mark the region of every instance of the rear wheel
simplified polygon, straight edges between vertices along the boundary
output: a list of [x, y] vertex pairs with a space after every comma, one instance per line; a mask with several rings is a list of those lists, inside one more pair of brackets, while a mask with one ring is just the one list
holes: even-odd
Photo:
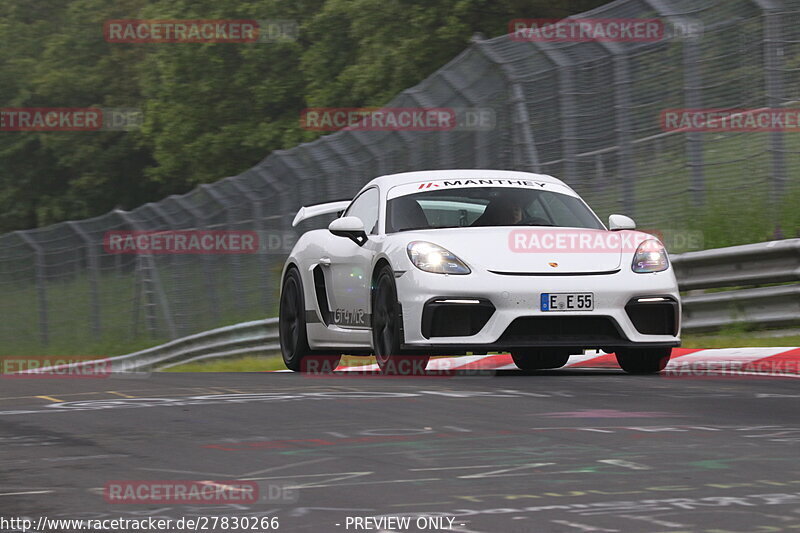
[[661, 372], [666, 367], [671, 355], [671, 348], [666, 348], [622, 348], [615, 351], [617, 361], [619, 365], [625, 372], [633, 374], [649, 374]]
[[514, 362], [517, 367], [522, 370], [538, 370], [559, 368], [564, 366], [567, 363], [570, 356], [570, 351], [557, 348], [524, 348], [520, 349], [512, 350], [511, 354]]
[[301, 280], [299, 272], [294, 268], [288, 271], [284, 281], [281, 294], [279, 316], [279, 331], [281, 350], [284, 362], [290, 370], [301, 372], [325, 373], [334, 371], [339, 363], [340, 355], [331, 355], [316, 353], [309, 348], [307, 336], [305, 316], [305, 307]]
[[372, 295], [372, 335], [374, 354], [381, 370], [388, 374], [416, 374], [424, 372], [430, 357], [426, 355], [415, 355], [401, 351], [400, 319], [399, 306], [394, 278], [394, 273], [388, 266], [384, 266], [377, 274]]

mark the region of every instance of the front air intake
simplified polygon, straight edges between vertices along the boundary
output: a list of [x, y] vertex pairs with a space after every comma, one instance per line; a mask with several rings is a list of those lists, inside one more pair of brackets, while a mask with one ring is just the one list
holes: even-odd
[[678, 332], [679, 314], [679, 303], [670, 297], [639, 297], [629, 301], [625, 308], [627, 314], [637, 331], [642, 334], [675, 336]]
[[484, 327], [495, 311], [495, 307], [486, 299], [437, 298], [427, 302], [424, 308], [422, 318], [422, 333], [425, 338], [440, 337], [460, 337], [476, 335]]
[[509, 346], [564, 345], [587, 346], [595, 346], [612, 345], [616, 342], [627, 341], [616, 322], [609, 316], [532, 316], [518, 318], [513, 321], [502, 335], [498, 343]]

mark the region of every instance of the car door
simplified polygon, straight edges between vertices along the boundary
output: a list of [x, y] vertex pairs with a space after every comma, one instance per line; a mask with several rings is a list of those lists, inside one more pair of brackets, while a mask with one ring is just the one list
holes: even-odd
[[327, 250], [327, 256], [320, 259], [320, 263], [327, 272], [328, 296], [331, 303], [331, 319], [332, 323], [344, 328], [370, 328], [369, 314], [369, 303], [371, 288], [370, 269], [376, 250], [374, 236], [378, 233], [379, 193], [377, 186], [362, 192], [350, 205], [343, 216], [354, 216], [360, 218], [364, 224], [365, 231], [370, 238], [364, 245], [360, 246], [348, 238], [331, 236], [330, 245]]

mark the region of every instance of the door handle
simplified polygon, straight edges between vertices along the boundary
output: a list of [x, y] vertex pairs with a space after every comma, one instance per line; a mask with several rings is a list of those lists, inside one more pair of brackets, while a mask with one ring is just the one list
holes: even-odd
[[331, 265], [331, 261], [330, 257], [323, 257], [319, 259], [319, 264], [323, 266], [329, 266]]

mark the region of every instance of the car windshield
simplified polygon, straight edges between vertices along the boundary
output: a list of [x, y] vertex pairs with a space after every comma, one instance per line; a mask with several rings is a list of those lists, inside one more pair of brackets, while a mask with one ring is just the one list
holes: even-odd
[[387, 233], [391, 233], [412, 230], [465, 227], [522, 226], [540, 226], [603, 229], [601, 223], [582, 201], [574, 197], [549, 191], [525, 188], [491, 187], [476, 187], [472, 188], [449, 189], [444, 191], [428, 191], [402, 196], [389, 200], [387, 206]]

